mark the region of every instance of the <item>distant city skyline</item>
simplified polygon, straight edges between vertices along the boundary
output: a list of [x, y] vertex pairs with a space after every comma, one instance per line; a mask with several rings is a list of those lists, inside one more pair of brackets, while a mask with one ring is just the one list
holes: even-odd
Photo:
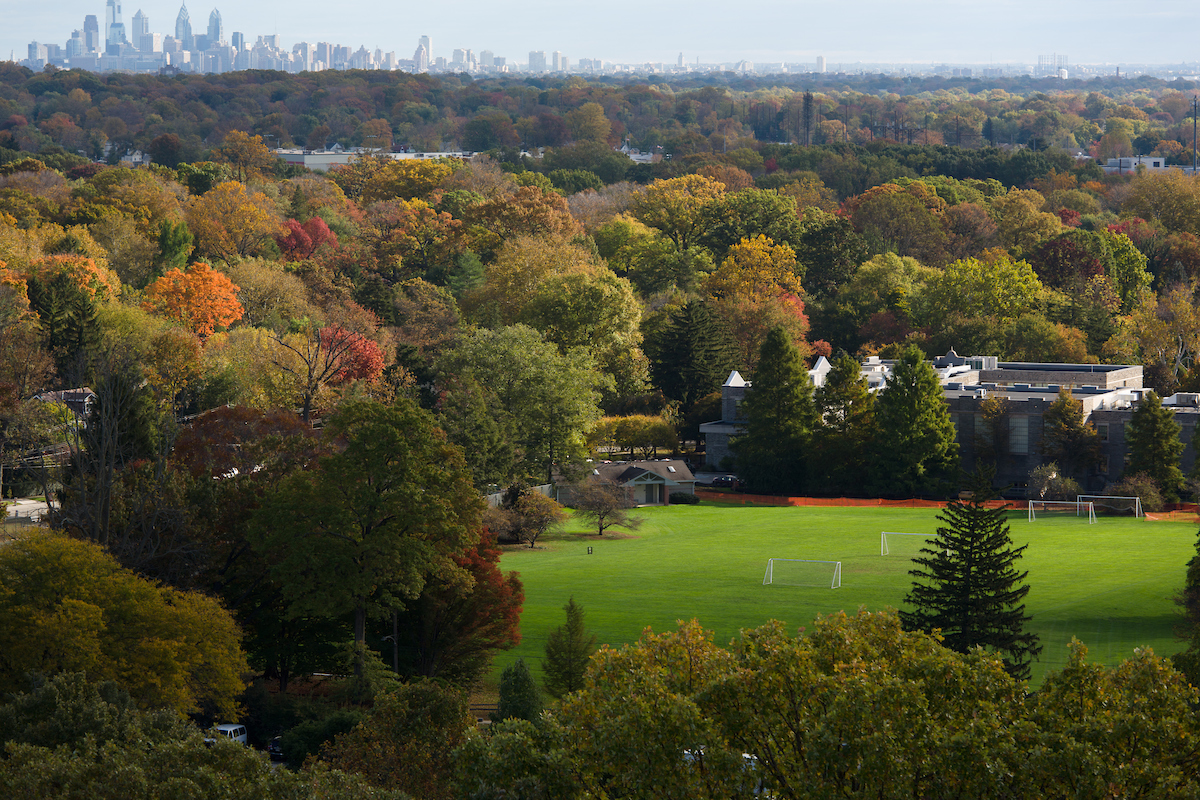
[[[309, 0], [229, 6], [221, 9], [224, 37], [238, 30], [251, 45], [259, 36], [277, 34], [286, 52], [299, 42], [328, 42], [355, 50], [395, 52], [398, 59], [413, 59], [419, 36], [429, 36], [434, 44], [431, 59], [450, 58], [455, 49], [491, 52], [511, 65], [526, 63], [530, 52], [561, 53], [573, 66], [588, 58], [627, 64], [651, 62], [675, 66], [682, 51], [685, 63], [814, 63], [822, 55], [829, 71], [857, 71], [859, 63], [906, 65], [922, 70], [938, 64], [987, 65], [1035, 64], [1041, 53], [1068, 53], [1072, 64], [1149, 65], [1196, 64], [1200, 50], [1188, 40], [1200, 10], [1180, 0], [1163, 0], [1145, 11], [1106, 0], [1089, 4], [1085, 11], [1024, 0], [1004, 0], [987, 6], [923, 2], [898, 5], [869, 0], [829, 5], [798, 5], [769, 0], [744, 13], [713, 0], [670, 0], [628, 13], [589, 3], [532, 1], [515, 7], [465, 0], [455, 5], [453, 16], [432, 7], [409, 10], [350, 0], [335, 7]], [[31, 40], [64, 47], [73, 30], [82, 29], [85, 16], [94, 15], [101, 21], [101, 40], [108, 37], [104, 0], [65, 0], [52, 4], [4, 1], [0, 58], [24, 59]], [[133, 34], [133, 17], [140, 12], [150, 31], [173, 37], [180, 3], [155, 0], [144, 4], [120, 4], [125, 35]], [[212, 6], [195, 2], [188, 7], [195, 34], [206, 34]]]

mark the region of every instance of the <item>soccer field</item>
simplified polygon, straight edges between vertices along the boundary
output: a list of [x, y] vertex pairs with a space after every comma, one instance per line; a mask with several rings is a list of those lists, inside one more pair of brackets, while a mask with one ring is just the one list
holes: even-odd
[[[585, 535], [583, 524], [572, 519], [560, 534], [544, 539], [544, 549], [509, 549], [502, 558], [502, 569], [519, 571], [526, 589], [521, 646], [496, 657], [495, 674], [520, 656], [538, 673], [547, 632], [565, 621], [562, 607], [572, 594], [585, 611], [585, 622], [601, 643], [615, 645], [635, 641], [646, 626], [662, 631], [674, 628], [677, 620], [696, 618], [724, 646], [742, 629], [779, 618], [792, 629], [810, 625], [817, 613], [900, 607], [911, 583], [911, 557], [925, 544], [921, 537], [888, 537], [890, 556], [880, 556], [880, 531], [932, 534], [937, 526], [935, 509], [744, 507], [706, 504], [639, 509], [644, 525], [632, 534]], [[1029, 523], [1023, 511], [1009, 514], [1013, 543], [1030, 545], [1017, 568], [1028, 571], [1030, 628], [1040, 636], [1044, 652], [1034, 667], [1035, 685], [1047, 670], [1062, 668], [1072, 636], [1088, 645], [1091, 660], [1112, 664], [1130, 655], [1135, 647], [1149, 646], [1162, 656], [1181, 649], [1172, 632], [1179, 617], [1171, 598], [1182, 586], [1187, 562], [1194, 553], [1196, 524], [1103, 517], [1094, 526], [1073, 516], [1052, 516]], [[841, 589], [762, 584], [769, 558], [841, 561]]]

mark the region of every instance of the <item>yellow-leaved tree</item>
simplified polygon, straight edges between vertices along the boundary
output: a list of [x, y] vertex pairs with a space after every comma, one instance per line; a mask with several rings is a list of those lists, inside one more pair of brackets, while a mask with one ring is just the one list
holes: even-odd
[[218, 185], [191, 201], [187, 213], [187, 224], [196, 239], [198, 253], [226, 261], [257, 254], [262, 247], [283, 228], [279, 212], [272, 201], [263, 193], [250, 191], [240, 182], [228, 181]]
[[157, 585], [124, 568], [98, 545], [55, 534], [42, 533], [24, 536], [0, 548], [0, 684], [7, 693], [24, 685], [25, 675], [32, 672], [50, 676], [63, 672], [86, 672], [91, 680], [117, 682], [144, 708], [171, 708], [182, 714], [203, 712], [234, 719], [248, 666], [240, 646], [241, 634], [231, 615], [216, 600], [196, 592], [183, 592]]

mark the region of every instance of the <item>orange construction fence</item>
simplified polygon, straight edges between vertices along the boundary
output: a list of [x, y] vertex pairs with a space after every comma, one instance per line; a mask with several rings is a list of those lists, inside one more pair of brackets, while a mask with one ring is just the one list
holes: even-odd
[[[896, 508], [944, 508], [948, 502], [913, 498], [908, 499], [799, 497], [742, 494], [696, 489], [695, 494], [703, 500], [745, 505], [785, 507], [873, 507]], [[1147, 512], [1143, 515], [1147, 521], [1200, 522], [1200, 503], [1177, 503], [1167, 505], [1163, 512]], [[1014, 510], [1026, 510], [1029, 502], [1025, 500], [994, 500], [984, 504], [994, 509], [1006, 504]]]
[[[703, 500], [749, 505], [808, 507], [875, 507], [898, 508], [944, 508], [947, 501], [942, 501], [913, 498], [908, 499], [799, 497], [756, 495], [720, 492], [700, 489], [696, 489], [695, 494]], [[1008, 505], [1015, 509], [1024, 509], [1028, 506], [1024, 500], [1011, 501], [995, 500], [989, 501], [986, 505], [993, 508]]]

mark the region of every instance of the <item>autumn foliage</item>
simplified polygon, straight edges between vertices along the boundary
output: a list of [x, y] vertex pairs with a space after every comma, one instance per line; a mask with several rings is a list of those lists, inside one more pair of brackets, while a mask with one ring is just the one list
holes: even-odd
[[276, 242], [287, 261], [293, 261], [308, 258], [324, 244], [334, 248], [338, 247], [338, 238], [321, 217], [313, 217], [302, 224], [293, 219], [286, 220], [283, 227], [283, 232], [275, 237]]
[[143, 309], [181, 323], [203, 339], [210, 336], [217, 326], [227, 326], [243, 317], [243, 309], [237, 298], [238, 287], [223, 274], [204, 263], [196, 263], [183, 272], [177, 269], [171, 270], [148, 287]]

